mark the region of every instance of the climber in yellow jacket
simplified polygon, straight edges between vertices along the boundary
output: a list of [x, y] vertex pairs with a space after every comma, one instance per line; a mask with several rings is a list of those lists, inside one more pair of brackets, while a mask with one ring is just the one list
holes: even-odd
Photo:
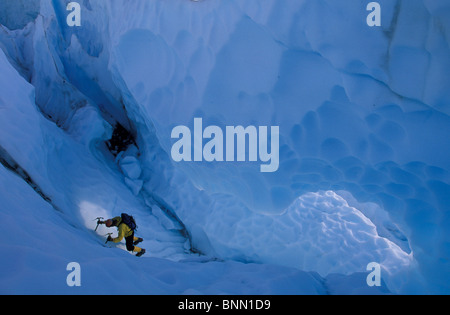
[[136, 256], [139, 257], [145, 253], [145, 249], [135, 246], [139, 243], [143, 241], [143, 239], [134, 236], [134, 229], [132, 229], [123, 221], [121, 216], [120, 216], [104, 221], [99, 221], [100, 224], [105, 224], [109, 228], [114, 226], [118, 228], [118, 235], [116, 238], [112, 238], [109, 234], [107, 241], [111, 241], [115, 243], [119, 243], [121, 241], [125, 238], [126, 246], [127, 250], [133, 252], [137, 252]]

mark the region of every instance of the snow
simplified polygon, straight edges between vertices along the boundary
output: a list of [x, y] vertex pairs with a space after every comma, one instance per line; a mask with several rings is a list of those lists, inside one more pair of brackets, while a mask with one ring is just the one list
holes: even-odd
[[[215, 1], [82, 1], [82, 27], [66, 26], [66, 0], [39, 2], [5, 1], [0, 8], [0, 157], [20, 166], [31, 178], [33, 187], [49, 198], [47, 203], [20, 177], [0, 165], [1, 205], [0, 217], [7, 240], [0, 245], [0, 293], [34, 293], [295, 294], [449, 293], [449, 246], [448, 213], [450, 190], [448, 135], [450, 131], [450, 51], [450, 5], [444, 0], [379, 1], [383, 11], [381, 28], [366, 26], [366, 1], [287, 1], [281, 7], [275, 0]], [[260, 162], [176, 162], [171, 159], [172, 129], [180, 125], [193, 129], [195, 118], [202, 118], [203, 126], [280, 126], [279, 170], [272, 173], [260, 173]], [[134, 214], [148, 254], [138, 259], [122, 250], [125, 244], [104, 246], [105, 234], [111, 231], [101, 225], [95, 233], [95, 218], [116, 216], [123, 212]], [[117, 121], [136, 137], [136, 144], [114, 157], [103, 143], [110, 138]], [[66, 265], [74, 260], [82, 267], [82, 286], [74, 289], [66, 285]], [[382, 287], [368, 287], [366, 266], [373, 261], [382, 266]], [[123, 282], [115, 276], [118, 272], [129, 275]]]
[[[2, 256], [2, 266], [0, 270], [1, 294], [193, 294], [197, 293], [210, 294], [270, 294], [274, 292], [289, 294], [300, 293], [313, 294], [323, 293], [323, 288], [316, 276], [297, 270], [266, 265], [246, 264], [234, 262], [203, 262], [194, 258], [178, 263], [159, 258], [144, 258], [142, 262], [122, 251], [103, 247], [96, 236], [79, 226], [74, 226], [66, 215], [57, 211], [39, 197], [32, 189], [16, 176], [0, 166], [2, 192], [8, 190], [8, 196], [2, 195], [2, 207], [1, 218], [5, 235], [12, 236], [0, 245]], [[81, 264], [81, 287], [68, 287], [65, 280], [68, 274], [66, 267], [72, 260]], [[247, 285], [237, 285], [243, 282]]]

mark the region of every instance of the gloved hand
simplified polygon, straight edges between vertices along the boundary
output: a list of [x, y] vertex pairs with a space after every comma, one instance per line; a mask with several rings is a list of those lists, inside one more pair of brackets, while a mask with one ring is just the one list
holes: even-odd
[[110, 234], [109, 236], [108, 234], [107, 242], [114, 240], [113, 239]]

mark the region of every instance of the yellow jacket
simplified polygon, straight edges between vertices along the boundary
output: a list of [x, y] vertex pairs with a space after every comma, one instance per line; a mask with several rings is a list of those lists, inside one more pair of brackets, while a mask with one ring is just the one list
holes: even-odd
[[112, 219], [115, 222], [117, 222], [116, 226], [118, 227], [118, 237], [112, 239], [113, 242], [116, 243], [121, 242], [124, 237], [128, 237], [132, 235], [133, 233], [133, 231], [124, 223], [125, 224], [121, 224], [122, 222], [121, 223], [122, 220], [120, 216]]

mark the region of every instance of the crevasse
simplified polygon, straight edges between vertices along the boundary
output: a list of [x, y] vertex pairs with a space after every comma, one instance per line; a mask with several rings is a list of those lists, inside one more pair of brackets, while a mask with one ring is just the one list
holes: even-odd
[[[122, 159], [138, 161], [134, 168], [128, 163], [129, 174], [138, 172], [139, 176], [124, 177], [128, 187], [156, 210], [162, 202], [188, 230], [193, 247], [205, 254], [240, 261], [279, 264], [315, 272], [325, 277], [333, 273], [348, 274], [365, 271], [366, 264], [375, 260], [383, 265], [387, 275], [385, 280], [391, 290], [398, 292], [439, 291], [448, 288], [446, 277], [440, 277], [448, 268], [449, 248], [447, 222], [450, 188], [447, 137], [450, 130], [449, 107], [450, 62], [448, 58], [450, 26], [447, 16], [450, 8], [446, 1], [380, 1], [383, 11], [382, 28], [370, 28], [365, 25], [366, 9], [359, 1], [287, 1], [281, 6], [275, 1], [145, 1], [132, 4], [124, 1], [83, 1], [83, 27], [70, 29], [64, 23], [65, 10], [64, 1], [42, 2], [39, 16], [22, 30], [3, 30], [0, 40], [3, 50], [36, 89], [36, 103], [43, 114], [80, 141], [94, 140], [90, 151], [106, 152], [102, 144], [111, 133], [112, 126], [118, 122], [135, 135], [138, 151], [131, 149], [117, 158], [124, 172], [127, 164]], [[175, 163], [170, 159], [171, 131], [177, 125], [192, 126], [196, 117], [201, 117], [206, 125], [275, 125], [280, 127], [280, 168], [275, 174], [261, 174], [256, 164]], [[87, 129], [85, 110], [95, 117], [95, 128]]]

